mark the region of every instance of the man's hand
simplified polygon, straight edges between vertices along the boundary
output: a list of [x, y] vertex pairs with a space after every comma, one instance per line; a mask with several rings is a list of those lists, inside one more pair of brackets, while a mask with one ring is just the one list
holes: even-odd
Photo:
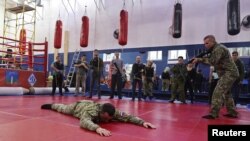
[[199, 59], [197, 58], [192, 58], [193, 62], [192, 60], [192, 64], [195, 64], [199, 62]]
[[148, 122], [144, 122], [143, 125], [146, 129], [147, 128], [156, 129], [155, 125], [152, 124]]
[[111, 136], [111, 132], [110, 131], [100, 127], [96, 129], [96, 132], [102, 136]]

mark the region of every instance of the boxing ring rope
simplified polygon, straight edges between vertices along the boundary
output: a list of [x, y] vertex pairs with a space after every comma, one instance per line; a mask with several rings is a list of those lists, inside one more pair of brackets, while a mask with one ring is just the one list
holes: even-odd
[[[47, 77], [47, 72], [48, 52], [48, 43], [45, 38], [45, 42], [41, 43], [26, 42], [22, 42], [18, 40], [7, 38], [0, 36], [0, 42], [1, 40], [0, 47], [0, 53], [2, 57], [0, 57], [1, 69], [5, 69], [3, 67], [7, 69], [10, 64], [8, 63], [11, 63], [12, 67], [15, 67], [10, 69], [19, 69], [23, 70], [34, 71], [42, 72], [46, 75], [44, 76]], [[37, 68], [34, 66], [43, 66], [41, 67], [37, 67]], [[9, 58], [4, 56], [9, 55]], [[40, 60], [38, 61], [34, 60], [36, 59]], [[21, 68], [17, 68], [18, 65]], [[21, 50], [21, 46], [22, 48], [24, 50]], [[34, 68], [36, 69], [38, 70], [34, 70]], [[2, 63], [5, 62], [5, 64]], [[27, 68], [24, 67], [28, 66], [27, 67]]]

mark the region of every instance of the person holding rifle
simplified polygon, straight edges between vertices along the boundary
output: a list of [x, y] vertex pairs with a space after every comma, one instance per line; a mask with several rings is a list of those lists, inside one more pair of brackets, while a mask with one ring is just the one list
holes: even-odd
[[197, 63], [200, 62], [208, 64], [214, 66], [214, 67], [218, 74], [219, 78], [219, 79], [215, 88], [213, 92], [212, 98], [211, 109], [209, 114], [202, 117], [202, 118], [209, 119], [214, 119], [219, 117], [219, 113], [222, 106], [223, 101], [225, 100], [225, 104], [227, 109], [227, 114], [224, 114], [225, 117], [232, 118], [236, 118], [238, 117], [238, 113], [235, 109], [235, 105], [232, 96], [231, 92], [231, 88], [236, 79], [239, 77], [239, 73], [235, 64], [231, 56], [229, 51], [224, 45], [217, 43], [215, 37], [212, 35], [208, 35], [203, 39], [206, 48], [211, 51], [210, 55], [207, 57], [200, 57], [194, 58], [193, 63]]
[[100, 82], [100, 81], [103, 69], [103, 61], [99, 56], [99, 52], [96, 48], [93, 52], [93, 58], [90, 62], [91, 76], [90, 89], [90, 93], [88, 97], [88, 98], [92, 98], [94, 86], [94, 85], [97, 80], [97, 87], [98, 99], [102, 98], [101, 97]]
[[57, 55], [56, 60], [55, 62], [51, 64], [51, 67], [54, 72], [53, 73], [52, 88], [52, 94], [54, 97], [56, 89], [57, 85], [59, 87], [59, 91], [60, 95], [63, 95], [62, 90], [63, 85], [64, 71], [64, 66], [59, 55], [58, 57]]
[[171, 98], [169, 102], [171, 103], [175, 103], [174, 102], [176, 98], [177, 93], [179, 94], [179, 98], [181, 102], [181, 103], [186, 104], [185, 92], [184, 89], [187, 73], [187, 69], [185, 64], [184, 63], [183, 56], [179, 56], [178, 59], [178, 63], [176, 64], [170, 69], [173, 74], [172, 80], [171, 91], [172, 91], [171, 94]]
[[121, 95], [122, 85], [122, 74], [123, 64], [123, 60], [121, 60], [119, 56], [119, 52], [115, 52], [115, 60], [114, 58], [111, 62], [111, 71], [112, 75], [111, 80], [111, 92], [110, 99], [113, 99], [115, 94], [115, 88], [117, 88], [117, 94], [120, 100], [121, 98], [122, 100], [122, 93]]
[[76, 81], [75, 96], [79, 95], [79, 90], [81, 84], [82, 90], [81, 88], [81, 92], [83, 96], [85, 95], [86, 85], [86, 80], [89, 67], [89, 66], [86, 59], [86, 55], [84, 55], [80, 58], [82, 59], [80, 60], [73, 65], [77, 68], [76, 71]]
[[147, 64], [144, 69], [143, 72], [143, 77], [144, 75], [143, 80], [144, 78], [143, 83], [144, 94], [143, 98], [145, 101], [148, 96], [151, 101], [153, 97], [153, 84], [155, 75], [155, 71], [153, 65], [153, 61], [149, 60], [148, 59]]
[[142, 92], [142, 73], [145, 66], [145, 65], [141, 63], [141, 57], [139, 56], [136, 57], [136, 62], [133, 64], [131, 74], [133, 83], [132, 81], [132, 101], [136, 100], [135, 99], [135, 94], [137, 84], [139, 88], [138, 89], [138, 100], [141, 101], [142, 94], [141, 90]]

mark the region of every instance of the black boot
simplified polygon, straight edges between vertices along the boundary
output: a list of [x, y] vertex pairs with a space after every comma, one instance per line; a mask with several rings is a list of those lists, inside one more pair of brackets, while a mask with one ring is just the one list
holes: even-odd
[[41, 107], [41, 109], [50, 109], [48, 110], [52, 109], [52, 104], [43, 104]]

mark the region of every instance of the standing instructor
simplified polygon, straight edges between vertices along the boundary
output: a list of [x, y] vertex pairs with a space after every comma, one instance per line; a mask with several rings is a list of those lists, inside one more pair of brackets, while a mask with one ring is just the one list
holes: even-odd
[[220, 79], [219, 79], [217, 84], [214, 90], [212, 98], [211, 109], [210, 114], [203, 116], [203, 118], [210, 119], [214, 119], [219, 117], [219, 113], [220, 109], [222, 106], [223, 101], [225, 98], [225, 103], [227, 110], [228, 113], [223, 115], [230, 118], [237, 118], [237, 114], [238, 114], [235, 109], [235, 105], [232, 96], [231, 92], [231, 88], [236, 79], [239, 77], [239, 73], [235, 64], [232, 59], [229, 51], [224, 45], [217, 43], [215, 37], [212, 35], [207, 35], [204, 39], [204, 43], [206, 48], [207, 48], [210, 53], [211, 54], [206, 57], [200, 58], [195, 58], [193, 62], [194, 63], [200, 62], [212, 65], [216, 69]]

